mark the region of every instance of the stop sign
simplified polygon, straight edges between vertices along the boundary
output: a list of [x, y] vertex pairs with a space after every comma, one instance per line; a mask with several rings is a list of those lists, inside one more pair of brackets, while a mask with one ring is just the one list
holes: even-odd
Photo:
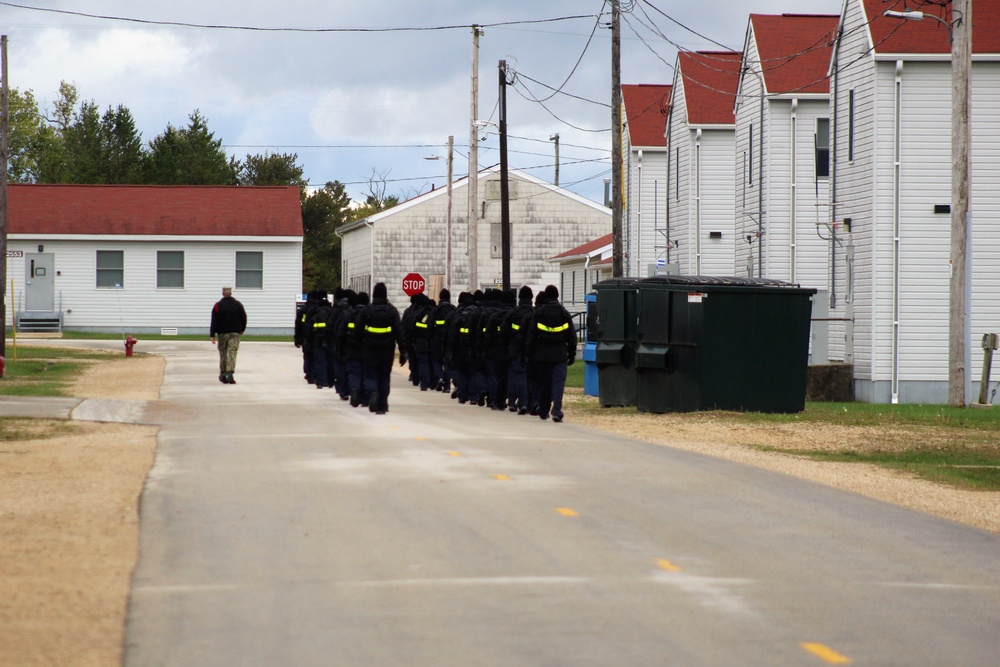
[[412, 296], [420, 293], [424, 291], [426, 287], [426, 283], [423, 277], [418, 273], [409, 273], [402, 279], [402, 289], [407, 296]]

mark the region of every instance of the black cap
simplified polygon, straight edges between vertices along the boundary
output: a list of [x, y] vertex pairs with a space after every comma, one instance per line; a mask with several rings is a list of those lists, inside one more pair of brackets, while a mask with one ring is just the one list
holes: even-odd
[[446, 288], [441, 288], [439, 295], [439, 301], [450, 301], [451, 296], [450, 291]]
[[372, 298], [380, 298], [385, 299], [387, 296], [387, 289], [384, 283], [379, 282], [374, 286], [372, 294]]
[[518, 295], [518, 299], [523, 300], [531, 300], [533, 297], [533, 292], [530, 286], [525, 285], [520, 288]]

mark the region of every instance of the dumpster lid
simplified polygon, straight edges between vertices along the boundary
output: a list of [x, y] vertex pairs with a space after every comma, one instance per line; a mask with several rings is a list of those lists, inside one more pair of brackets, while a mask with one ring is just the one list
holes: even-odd
[[724, 276], [663, 275], [640, 279], [641, 284], [666, 284], [692, 286], [729, 286], [752, 287], [782, 287], [797, 288], [799, 285], [773, 279]]

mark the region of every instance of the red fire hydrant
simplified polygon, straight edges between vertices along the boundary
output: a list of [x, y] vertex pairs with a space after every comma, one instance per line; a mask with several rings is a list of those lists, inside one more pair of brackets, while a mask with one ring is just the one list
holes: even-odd
[[133, 357], [133, 347], [138, 341], [129, 335], [124, 342], [126, 352], [125, 353], [127, 357]]

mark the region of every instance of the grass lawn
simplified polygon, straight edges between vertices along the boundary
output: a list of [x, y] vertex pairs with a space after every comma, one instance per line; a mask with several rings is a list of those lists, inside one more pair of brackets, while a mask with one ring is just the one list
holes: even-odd
[[5, 376], [0, 380], [0, 395], [17, 396], [66, 396], [65, 388], [83, 371], [89, 362], [109, 358], [110, 352], [26, 346], [18, 346], [15, 362], [11, 355], [6, 358]]

